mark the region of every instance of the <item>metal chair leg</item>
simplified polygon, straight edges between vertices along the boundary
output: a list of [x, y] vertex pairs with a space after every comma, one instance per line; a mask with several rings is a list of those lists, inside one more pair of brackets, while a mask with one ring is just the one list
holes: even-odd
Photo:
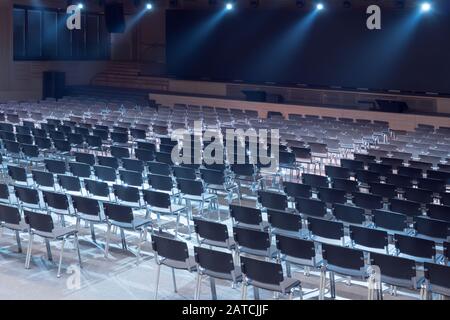
[[195, 293], [195, 300], [199, 300], [201, 288], [201, 277], [202, 277], [199, 271], [197, 274], [196, 288]]
[[30, 263], [32, 250], [33, 242], [34, 235], [30, 233], [29, 237], [29, 241], [27, 251], [25, 266], [26, 269], [30, 269]]
[[20, 234], [18, 230], [15, 231], [15, 232], [17, 244], [18, 246], [18, 253], [22, 253], [22, 249], [20, 237]]
[[254, 300], [259, 300], [260, 298], [259, 293], [259, 289], [255, 287], [253, 287], [254, 295]]
[[211, 292], [212, 300], [217, 300], [217, 294], [216, 290], [215, 279], [212, 277], [208, 277], [210, 278], [210, 282]]
[[174, 268], [170, 268], [172, 269], [172, 281], [173, 279], [174, 292], [177, 293], [176, 279], [175, 276], [175, 270]]
[[320, 277], [319, 294], [319, 300], [324, 300], [325, 289], [326, 279], [326, 270], [323, 268], [322, 268]]
[[78, 234], [75, 234], [74, 236], [74, 240], [77, 253], [79, 262], [79, 267], [82, 268], [82, 261], [80, 252], [79, 243]]
[[139, 239], [137, 255], [137, 264], [141, 263], [140, 262], [141, 254], [141, 248], [143, 240], [143, 233], [144, 233], [142, 229], [140, 231], [140, 235]]
[[156, 281], [155, 296], [155, 300], [157, 300], [159, 285], [160, 273], [161, 265], [157, 263]]
[[105, 248], [105, 258], [108, 258], [109, 249], [109, 245], [111, 233], [111, 226], [112, 225], [108, 224], [107, 229], [106, 239]]
[[57, 277], [60, 278], [61, 274], [61, 268], [63, 255], [65, 243], [66, 239], [64, 237], [62, 240], [60, 255], [58, 267]]
[[51, 250], [50, 244], [48, 239], [45, 239], [46, 248], [47, 252], [48, 259], [49, 261], [53, 261]]
[[247, 284], [243, 282], [242, 287], [242, 295], [241, 300], [247, 300]]

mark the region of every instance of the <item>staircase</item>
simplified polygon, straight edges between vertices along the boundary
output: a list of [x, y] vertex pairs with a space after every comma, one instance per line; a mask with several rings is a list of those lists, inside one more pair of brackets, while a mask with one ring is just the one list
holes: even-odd
[[129, 88], [146, 90], [165, 91], [169, 91], [169, 82], [166, 78], [146, 76], [141, 75], [141, 66], [139, 63], [127, 62], [111, 62], [108, 66], [105, 71], [97, 74], [91, 81], [92, 86]]

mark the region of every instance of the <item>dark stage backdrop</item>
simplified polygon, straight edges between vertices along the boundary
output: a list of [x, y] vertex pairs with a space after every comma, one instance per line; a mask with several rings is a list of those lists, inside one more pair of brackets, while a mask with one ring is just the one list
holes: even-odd
[[394, 9], [382, 8], [382, 29], [373, 31], [367, 30], [365, 8], [358, 9], [328, 8], [320, 12], [304, 10], [293, 10], [235, 9], [231, 12], [202, 10], [168, 10], [166, 22], [167, 62], [169, 75], [179, 78], [204, 79], [223, 81], [240, 80], [247, 82], [274, 82], [282, 84], [304, 84], [316, 86], [351, 88], [366, 88], [374, 90], [396, 90], [418, 92], [430, 92], [450, 94], [450, 11], [448, 6], [434, 9], [432, 13], [422, 14], [416, 9]]

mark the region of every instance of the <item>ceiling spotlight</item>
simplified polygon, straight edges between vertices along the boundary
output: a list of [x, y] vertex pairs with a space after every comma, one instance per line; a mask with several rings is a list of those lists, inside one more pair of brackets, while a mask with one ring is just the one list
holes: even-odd
[[233, 9], [234, 6], [233, 5], [231, 2], [226, 3], [226, 7], [225, 5], [226, 10], [228, 10], [228, 11]]
[[152, 10], [153, 8], [153, 7], [152, 3], [147, 3], [146, 6], [147, 11], [148, 10]]
[[84, 7], [85, 6], [81, 3], [79, 3], [78, 6], [79, 9], [83, 9]]
[[316, 6], [316, 9], [319, 10], [323, 10], [324, 9], [324, 5], [322, 3], [318, 3]]
[[426, 12], [430, 11], [432, 7], [430, 3], [429, 2], [425, 2], [421, 4], [421, 10], [422, 12]]

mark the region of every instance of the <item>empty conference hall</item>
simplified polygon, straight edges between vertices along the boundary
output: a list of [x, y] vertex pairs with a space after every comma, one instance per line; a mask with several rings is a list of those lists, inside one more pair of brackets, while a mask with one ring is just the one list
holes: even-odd
[[[315, 308], [342, 300], [376, 300], [380, 303], [409, 303], [421, 300], [448, 300], [450, 296], [450, 0], [0, 0], [0, 300], [129, 300], [147, 305], [103, 307], [97, 310], [165, 310], [167, 318], [274, 317], [293, 308], [291, 315], [312, 302]], [[40, 303], [28, 310], [46, 310]]]

